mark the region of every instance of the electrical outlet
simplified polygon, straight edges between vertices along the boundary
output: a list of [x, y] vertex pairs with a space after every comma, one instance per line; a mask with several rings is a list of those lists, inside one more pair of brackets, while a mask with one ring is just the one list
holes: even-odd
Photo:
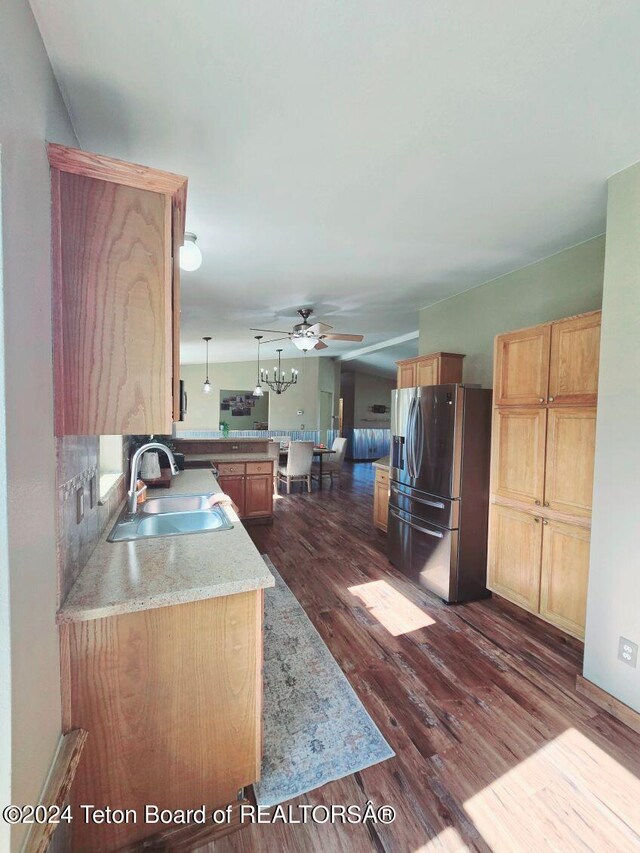
[[76, 498], [77, 520], [77, 524], [80, 524], [84, 517], [84, 489], [81, 485], [76, 491]]
[[638, 650], [638, 644], [635, 643], [621, 636], [619, 639], [618, 658], [620, 660], [624, 663], [634, 668], [637, 666]]
[[90, 480], [89, 486], [90, 502], [90, 508], [92, 509], [96, 506], [97, 500], [97, 480], [96, 475], [93, 475]]

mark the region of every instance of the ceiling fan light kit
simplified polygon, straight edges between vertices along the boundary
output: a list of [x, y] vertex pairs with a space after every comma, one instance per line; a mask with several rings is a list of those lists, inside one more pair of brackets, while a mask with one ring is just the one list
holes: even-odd
[[296, 347], [305, 354], [312, 349], [319, 350], [327, 348], [326, 340], [352, 341], [357, 342], [363, 340], [364, 335], [350, 334], [330, 333], [332, 326], [322, 323], [309, 324], [308, 319], [313, 312], [311, 308], [298, 309], [298, 314], [302, 317], [302, 322], [295, 325], [292, 331], [287, 331], [268, 329], [252, 329], [252, 331], [268, 332], [283, 335], [283, 338], [274, 339], [268, 343], [289, 339]]

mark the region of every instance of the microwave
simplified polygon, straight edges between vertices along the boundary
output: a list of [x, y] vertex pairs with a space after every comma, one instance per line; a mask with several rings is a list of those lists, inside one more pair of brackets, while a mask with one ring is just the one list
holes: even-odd
[[184, 421], [187, 410], [187, 393], [185, 389], [185, 384], [184, 380], [180, 380], [179, 385], [179, 396], [180, 402], [179, 421]]

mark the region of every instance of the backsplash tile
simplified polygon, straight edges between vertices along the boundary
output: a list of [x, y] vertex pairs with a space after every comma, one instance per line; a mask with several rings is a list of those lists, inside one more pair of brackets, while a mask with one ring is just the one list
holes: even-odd
[[[124, 500], [126, 488], [124, 477], [108, 494], [106, 502], [90, 507], [90, 482], [93, 475], [99, 480], [99, 436], [65, 436], [56, 440], [57, 476], [57, 524], [58, 606], [64, 601], [80, 572], [90, 557], [111, 517], [120, 507]], [[84, 490], [84, 519], [77, 524], [76, 490], [81, 486]], [[129, 444], [128, 437], [123, 438], [123, 472], [127, 468]]]

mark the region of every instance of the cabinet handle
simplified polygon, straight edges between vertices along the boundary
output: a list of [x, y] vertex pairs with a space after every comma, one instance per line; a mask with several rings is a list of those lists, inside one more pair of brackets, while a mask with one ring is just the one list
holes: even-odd
[[540, 519], [538, 517], [534, 517], [534, 521], [535, 523], [539, 523]]
[[548, 520], [546, 519], [544, 519], [543, 522], [544, 525], [547, 525], [548, 524]]
[[550, 505], [548, 501], [545, 501], [544, 504], [545, 507], [549, 507]]
[[541, 505], [541, 501], [539, 500], [535, 500], [535, 504], [536, 506], [540, 506]]
[[554, 401], [554, 397], [552, 396], [551, 395], [548, 399], [549, 402], [553, 402]]
[[544, 398], [542, 397], [540, 397], [539, 400], [540, 403], [544, 403]]

